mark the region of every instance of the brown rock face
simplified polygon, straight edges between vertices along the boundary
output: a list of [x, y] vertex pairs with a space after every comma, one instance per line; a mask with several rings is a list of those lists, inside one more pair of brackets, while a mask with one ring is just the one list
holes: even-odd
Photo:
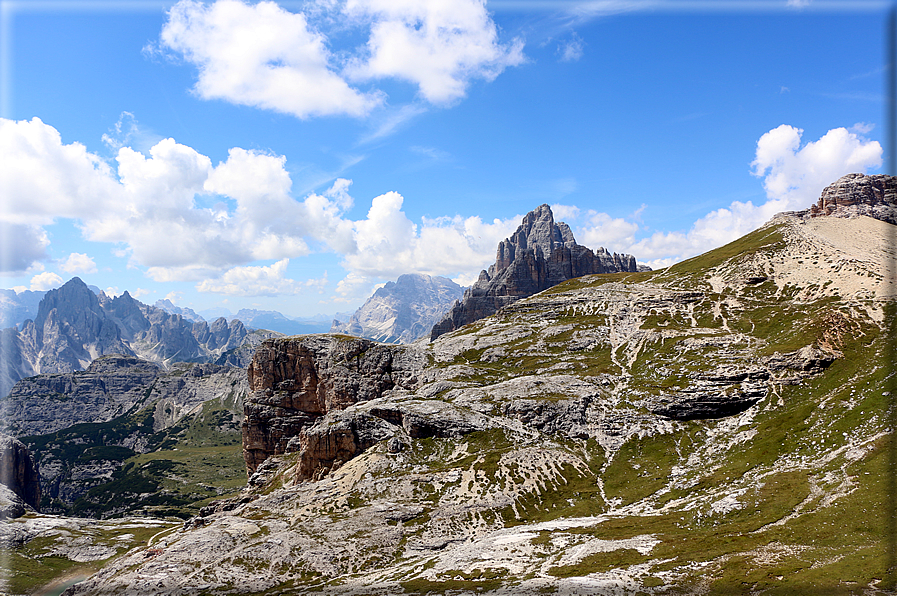
[[795, 213], [799, 215], [814, 217], [823, 216], [846, 217], [865, 215], [897, 225], [897, 176], [879, 175], [867, 175], [855, 173], [843, 176], [823, 190], [817, 203], [806, 210]]
[[38, 467], [32, 454], [24, 444], [9, 435], [0, 435], [0, 483], [9, 489], [26, 504], [39, 512], [41, 494], [40, 479]]
[[498, 245], [495, 265], [481, 272], [478, 280], [431, 331], [431, 340], [496, 312], [503, 307], [517, 300], [534, 294], [567, 280], [585, 275], [639, 270], [634, 256], [613, 254], [602, 248], [594, 251], [577, 243], [567, 223], [555, 222], [549, 205], [542, 205], [526, 215], [515, 233]]
[[342, 410], [354, 404], [379, 398], [386, 390], [412, 388], [417, 384], [417, 374], [423, 367], [423, 358], [419, 352], [399, 346], [379, 344], [365, 339], [321, 335], [266, 340], [256, 352], [248, 370], [250, 394], [244, 405], [244, 420], [242, 428], [244, 457], [250, 476], [268, 456], [315, 447], [320, 460], [346, 459], [342, 451], [353, 452], [357, 450], [350, 437], [339, 435], [300, 438], [303, 432], [328, 413]]

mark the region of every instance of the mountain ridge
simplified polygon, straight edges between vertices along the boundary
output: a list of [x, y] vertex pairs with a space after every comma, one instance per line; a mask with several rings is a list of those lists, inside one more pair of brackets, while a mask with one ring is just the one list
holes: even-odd
[[41, 300], [35, 320], [26, 320], [20, 330], [9, 328], [0, 331], [0, 395], [6, 395], [18, 380], [42, 373], [63, 373], [85, 370], [96, 357], [112, 354], [139, 356], [166, 366], [174, 362], [193, 361], [215, 361], [229, 353], [236, 352], [246, 341], [256, 345], [262, 340], [258, 333], [250, 333], [237, 318], [229, 323], [222, 317], [210, 322], [189, 320], [160, 308], [147, 305], [133, 298], [127, 291], [110, 299], [103, 291], [97, 295], [77, 276], [58, 288], [47, 292]]

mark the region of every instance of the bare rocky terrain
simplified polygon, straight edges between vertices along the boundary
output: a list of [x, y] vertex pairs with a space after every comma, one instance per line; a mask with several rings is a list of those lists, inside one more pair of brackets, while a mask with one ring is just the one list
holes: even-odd
[[[782, 215], [733, 243], [659, 271], [628, 271], [577, 277], [503, 306], [498, 312], [424, 343], [394, 346], [340, 334], [267, 339], [255, 352], [248, 374], [241, 432], [245, 484], [240, 492], [204, 499], [194, 518], [94, 561], [97, 572], [65, 594], [579, 594], [890, 594], [895, 572], [889, 538], [893, 501], [893, 339], [895, 282], [894, 225], [871, 217], [889, 211], [897, 179], [849, 176], [827, 189], [815, 210]], [[17, 541], [8, 551], [22, 571], [53, 555], [73, 565], [72, 536], [48, 521], [44, 535], [26, 529], [48, 518], [31, 514], [8, 523], [3, 531]], [[80, 534], [78, 548], [108, 547], [110, 538]], [[191, 457], [211, 469], [208, 450], [191, 452]], [[167, 471], [166, 482], [190, 479], [186, 462], [180, 476]], [[184, 431], [194, 445], [214, 435]], [[17, 572], [8, 585], [25, 586], [25, 577]]]
[[889, 225], [872, 219], [805, 219], [782, 216], [737, 242], [662, 271], [588, 276], [563, 283], [425, 345], [393, 347], [342, 336], [285, 338], [266, 341], [252, 364], [243, 438], [251, 478], [242, 496], [210, 505], [180, 533], [166, 535], [149, 558], [140, 550], [116, 560], [89, 580], [70, 589], [71, 594], [325, 593], [376, 594], [441, 592], [510, 594], [739, 593], [885, 593], [885, 474], [891, 426], [883, 414], [890, 387], [886, 335], [894, 286], [884, 273], [890, 265]]

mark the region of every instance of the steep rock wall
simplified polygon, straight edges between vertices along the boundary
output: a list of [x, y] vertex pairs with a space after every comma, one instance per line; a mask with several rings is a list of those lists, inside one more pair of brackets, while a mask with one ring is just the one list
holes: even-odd
[[365, 339], [343, 336], [321, 335], [266, 340], [256, 352], [248, 370], [250, 394], [244, 405], [243, 450], [248, 472], [252, 474], [268, 456], [299, 450], [299, 436], [319, 419], [330, 412], [341, 411], [354, 404], [379, 398], [387, 391], [395, 389], [411, 389], [417, 385], [419, 372], [423, 370], [424, 356], [418, 351], [407, 347], [379, 344]]
[[[8, 495], [11, 504], [5, 507], [0, 508], [0, 518], [15, 517], [24, 514], [26, 508], [22, 504], [26, 505], [34, 510], [39, 511], [41, 492], [40, 478], [37, 465], [33, 456], [24, 444], [9, 435], [0, 435], [0, 483], [16, 496]], [[22, 503], [16, 503], [20, 499]]]

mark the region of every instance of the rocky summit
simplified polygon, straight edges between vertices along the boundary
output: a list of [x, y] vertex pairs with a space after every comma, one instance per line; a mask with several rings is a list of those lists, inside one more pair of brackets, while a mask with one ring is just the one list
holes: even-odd
[[398, 346], [343, 336], [304, 336], [266, 340], [251, 362], [242, 433], [248, 483], [239, 495], [209, 503], [178, 532], [164, 533], [146, 547], [126, 551], [66, 594], [532, 594], [893, 594], [888, 532], [894, 502], [890, 482], [893, 442], [891, 347], [895, 294], [894, 225], [865, 215], [804, 217], [785, 214], [735, 242], [662, 270], [588, 275], [564, 281], [427, 343]]
[[585, 275], [626, 271], [635, 272], [638, 268], [635, 258], [630, 255], [611, 254], [604, 247], [594, 251], [577, 243], [567, 223], [555, 222], [550, 206], [543, 204], [525, 216], [521, 224], [513, 235], [499, 244], [495, 263], [486, 271], [482, 271], [476, 283], [466, 290], [460, 302], [452, 307], [440, 321], [433, 326], [430, 335], [431, 340], [489, 315], [518, 300], [554, 286], [564, 281]]
[[796, 216], [809, 217], [827, 216], [832, 217], [854, 217], [865, 215], [893, 224], [897, 224], [897, 177], [884, 175], [868, 175], [853, 173], [842, 177], [824, 189], [818, 201], [807, 210], [791, 213]]
[[345, 323], [335, 321], [329, 332], [348, 334], [386, 343], [410, 343], [429, 334], [434, 324], [440, 320], [455, 301], [462, 297], [463, 289], [448, 278], [418, 274], [406, 274], [378, 289]]

